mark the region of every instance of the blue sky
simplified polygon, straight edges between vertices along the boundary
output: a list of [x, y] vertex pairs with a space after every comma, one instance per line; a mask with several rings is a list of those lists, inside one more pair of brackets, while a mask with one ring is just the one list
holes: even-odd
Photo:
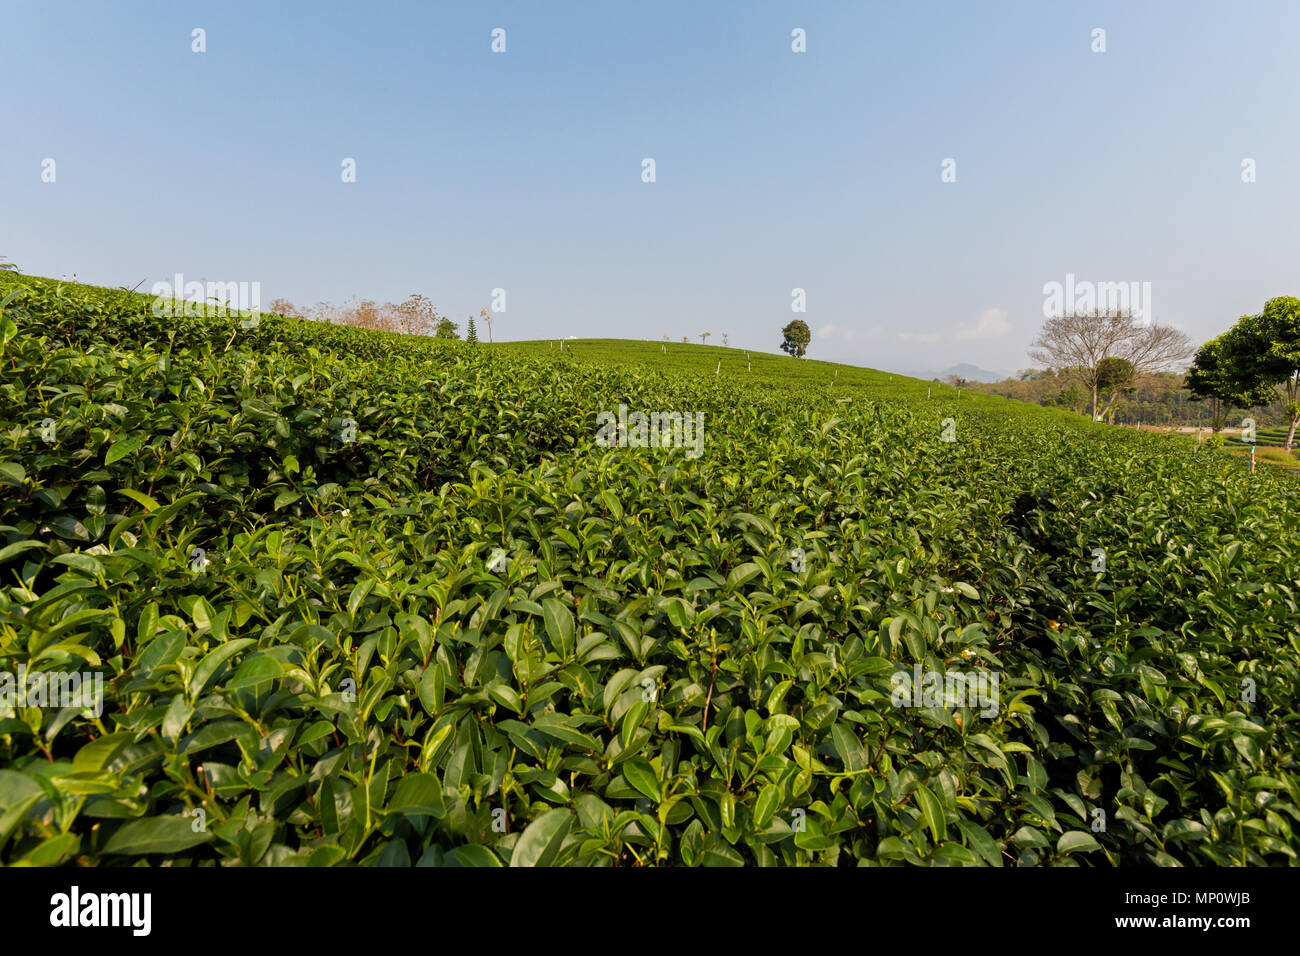
[[[936, 371], [963, 360], [1006, 373], [1030, 365], [1025, 350], [1042, 320], [1047, 281], [1151, 282], [1153, 319], [1182, 327], [1199, 343], [1275, 295], [1300, 293], [1300, 56], [1300, 4], [1292, 2], [635, 3], [109, 3], [9, 0], [0, 70], [4, 147], [0, 152], [0, 254], [28, 272], [127, 287], [172, 278], [261, 282], [262, 301], [395, 300], [420, 291], [461, 325], [503, 287], [508, 308], [493, 324], [496, 338], [712, 336], [711, 341], [775, 352], [784, 322], [803, 317], [814, 332], [810, 356], [903, 371]], [[791, 313], [792, 288], [806, 289], [807, 313]], [[357, 182], [341, 182], [343, 158], [357, 160]], [[491, 52], [492, 29], [506, 29], [506, 53]], [[806, 30], [807, 53], [791, 51], [792, 29]], [[956, 159], [957, 182], [941, 182], [943, 159]], [[191, 52], [193, 28], [206, 30], [206, 53]], [[644, 157], [656, 160], [656, 182], [641, 182]], [[41, 182], [43, 159], [56, 160], [56, 182]], [[1106, 52], [1092, 52], [1094, 27], [1106, 30]], [[1244, 158], [1255, 160], [1257, 182], [1242, 183]]]

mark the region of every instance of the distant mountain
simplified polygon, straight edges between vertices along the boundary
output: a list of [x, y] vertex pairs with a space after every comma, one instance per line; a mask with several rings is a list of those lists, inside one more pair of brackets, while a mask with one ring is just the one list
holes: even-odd
[[1008, 377], [1002, 373], [986, 370], [969, 363], [961, 363], [946, 369], [935, 377], [945, 379], [950, 375], [955, 375], [971, 381], [988, 382], [998, 382]]
[[998, 382], [1014, 376], [1010, 373], [1005, 373], [984, 369], [970, 363], [960, 363], [942, 371], [916, 366], [892, 366], [888, 371], [924, 380], [936, 379], [943, 380], [948, 376], [954, 374], [971, 381], [988, 382]]

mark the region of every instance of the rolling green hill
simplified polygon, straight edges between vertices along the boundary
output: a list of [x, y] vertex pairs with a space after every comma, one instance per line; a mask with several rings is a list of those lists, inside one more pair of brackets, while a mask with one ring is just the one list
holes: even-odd
[[651, 370], [669, 370], [708, 375], [747, 385], [810, 386], [840, 397], [865, 398], [877, 400], [912, 399], [959, 400], [980, 408], [1033, 408], [1060, 419], [1068, 414], [979, 392], [862, 367], [807, 359], [796, 359], [789, 355], [690, 343], [619, 339], [564, 340], [540, 340], [499, 343], [498, 348], [549, 358], [644, 367]]
[[[1295, 864], [1300, 814], [1295, 763], [1300, 492], [1289, 474], [1246, 474], [1240, 460], [1185, 438], [1100, 426], [1066, 413], [853, 367], [707, 346], [604, 340], [466, 345], [275, 317], [155, 317], [144, 295], [0, 274], [0, 863], [213, 865], [1176, 865]], [[700, 423], [697, 449], [642, 443], [636, 412]], [[72, 673], [102, 681], [99, 699], [68, 697]], [[624, 407], [626, 429], [602, 432]]]

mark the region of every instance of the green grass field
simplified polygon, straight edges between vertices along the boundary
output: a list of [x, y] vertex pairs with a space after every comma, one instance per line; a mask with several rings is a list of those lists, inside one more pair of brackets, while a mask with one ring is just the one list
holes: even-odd
[[[285, 318], [159, 318], [144, 295], [5, 274], [0, 292], [0, 862], [9, 865], [913, 865], [1295, 865], [1300, 808], [1296, 567], [1300, 565], [1300, 492], [1294, 478], [1178, 437], [1098, 425], [1070, 414], [854, 367], [752, 352], [712, 346], [609, 340], [465, 345]], [[599, 429], [617, 409], [702, 421], [697, 455], [647, 442], [634, 419], [613, 443]]]

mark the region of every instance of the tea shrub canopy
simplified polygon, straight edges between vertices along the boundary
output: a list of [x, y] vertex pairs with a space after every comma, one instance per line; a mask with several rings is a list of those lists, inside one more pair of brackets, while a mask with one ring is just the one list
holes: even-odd
[[[1300, 526], [1296, 478], [1181, 438], [1110, 428], [1063, 413], [857, 368], [715, 347], [612, 340], [471, 345], [280, 318], [157, 318], [146, 296], [5, 273], [0, 278], [0, 676], [0, 853], [3, 864], [224, 865], [1290, 865], [1296, 863]], [[704, 452], [595, 443], [597, 416], [618, 409], [704, 413]], [[32, 692], [32, 674], [99, 676], [103, 700], [62, 707]]]

